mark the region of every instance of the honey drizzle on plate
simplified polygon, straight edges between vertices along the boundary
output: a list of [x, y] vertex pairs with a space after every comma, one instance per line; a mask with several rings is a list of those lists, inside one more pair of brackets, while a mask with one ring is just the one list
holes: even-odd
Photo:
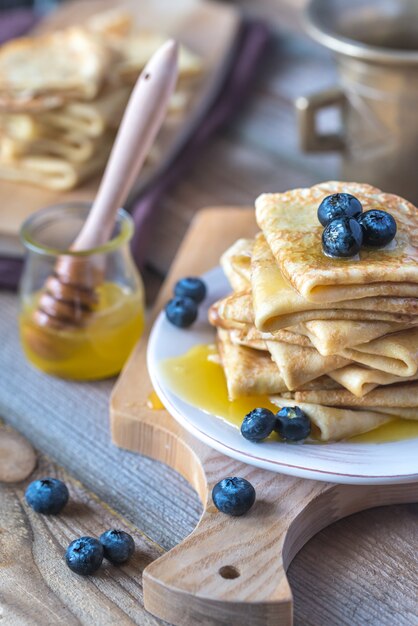
[[[213, 358], [218, 356], [216, 346], [212, 344], [204, 344], [195, 346], [185, 354], [164, 360], [160, 364], [160, 370], [165, 382], [172, 392], [188, 403], [206, 412], [221, 418], [239, 428], [244, 416], [255, 407], [264, 407], [276, 412], [279, 408], [270, 402], [268, 396], [252, 396], [242, 397], [233, 401], [229, 400], [224, 372], [222, 366]], [[395, 417], [393, 421], [369, 432], [352, 437], [348, 441], [355, 443], [379, 443], [403, 440], [418, 437], [418, 421], [400, 419]]]

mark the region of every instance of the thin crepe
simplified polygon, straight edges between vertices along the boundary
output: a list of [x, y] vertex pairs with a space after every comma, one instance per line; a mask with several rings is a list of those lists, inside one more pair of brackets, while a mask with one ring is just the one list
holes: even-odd
[[418, 374], [409, 378], [405, 378], [355, 364], [352, 364], [328, 373], [329, 376], [357, 397], [362, 397], [378, 386], [381, 386], [415, 380], [418, 378]]
[[308, 382], [328, 373], [347, 365], [350, 362], [339, 355], [326, 357], [321, 356], [315, 349], [300, 346], [278, 341], [267, 341], [266, 343], [269, 351], [279, 370], [280, 374], [286, 385], [287, 389], [292, 390], [299, 388]]
[[[256, 220], [270, 247], [282, 273], [302, 297], [312, 302], [328, 303], [383, 296], [418, 298], [418, 211], [412, 204], [396, 195], [384, 193], [370, 185], [354, 183], [344, 183], [332, 181], [309, 188], [297, 189], [277, 194], [263, 194], [256, 201]], [[397, 234], [393, 243], [384, 249], [361, 250], [357, 259], [338, 259], [325, 256], [322, 251], [321, 240], [323, 229], [317, 218], [317, 209], [323, 198], [330, 194], [342, 192], [352, 193], [361, 201], [364, 210], [381, 209], [389, 212], [397, 222]]]
[[[336, 441], [349, 438], [375, 429], [384, 424], [393, 420], [394, 418], [388, 415], [367, 409], [360, 410], [340, 409], [333, 407], [321, 406], [306, 402], [298, 402], [298, 407], [306, 413], [310, 419], [313, 425], [313, 434], [322, 441]], [[279, 407], [296, 405], [293, 400], [277, 396], [270, 397], [272, 403]]]
[[294, 391], [294, 399], [296, 403], [303, 402], [308, 402], [325, 406], [366, 407], [394, 408], [398, 407], [403, 408], [414, 408], [418, 410], [418, 381], [412, 381], [399, 384], [395, 384], [377, 387], [364, 396], [358, 397], [354, 395], [345, 389], [335, 390], [331, 392], [319, 390]]

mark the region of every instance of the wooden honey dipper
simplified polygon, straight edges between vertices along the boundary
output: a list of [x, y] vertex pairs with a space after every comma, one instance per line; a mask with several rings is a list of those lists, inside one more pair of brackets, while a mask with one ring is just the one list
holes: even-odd
[[[170, 39], [151, 58], [138, 79], [128, 103], [95, 199], [86, 221], [70, 249], [76, 252], [88, 251], [101, 246], [109, 240], [114, 228], [117, 211], [123, 205], [146, 158], [165, 117], [167, 106], [177, 80], [178, 43]], [[33, 316], [35, 325], [57, 329], [82, 327], [90, 315], [97, 300], [95, 289], [103, 279], [103, 268], [99, 255], [83, 256], [62, 255], [58, 258], [53, 275], [47, 279]], [[44, 354], [50, 352], [52, 347], [33, 334], [31, 342], [33, 349]]]

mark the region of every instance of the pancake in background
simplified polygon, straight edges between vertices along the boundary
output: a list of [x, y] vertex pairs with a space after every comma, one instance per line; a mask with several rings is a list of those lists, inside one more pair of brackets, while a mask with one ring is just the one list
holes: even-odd
[[76, 163], [57, 158], [37, 156], [24, 157], [8, 163], [0, 163], [0, 179], [33, 184], [40, 187], [58, 191], [71, 189], [78, 184], [93, 174], [101, 170], [107, 160], [110, 150], [110, 146], [102, 146], [94, 156], [84, 163]]
[[[412, 204], [396, 195], [384, 193], [370, 185], [354, 183], [328, 182], [309, 188], [297, 189], [282, 193], [261, 195], [256, 201], [256, 218], [283, 275], [302, 297], [312, 302], [331, 303], [363, 298], [385, 296], [418, 298], [418, 211]], [[347, 259], [337, 259], [323, 255], [321, 240], [323, 229], [317, 218], [317, 209], [323, 198], [337, 192], [351, 193], [359, 199], [365, 209], [382, 209], [390, 213], [397, 222], [397, 234], [394, 243], [384, 249], [360, 250], [359, 258]]]
[[[298, 402], [299, 408], [304, 411], [311, 421], [313, 426], [313, 434], [322, 441], [336, 441], [349, 438], [372, 430], [380, 426], [393, 420], [394, 417], [368, 409], [354, 410], [323, 406], [306, 402]], [[277, 396], [272, 396], [269, 400], [278, 407], [289, 406], [294, 406], [296, 401]]]
[[310, 381], [318, 378], [323, 375], [347, 365], [350, 361], [338, 355], [335, 356], [323, 357], [314, 349], [276, 341], [273, 342], [267, 341], [267, 347], [280, 372], [280, 374], [286, 385], [287, 389], [292, 390], [299, 388]]
[[37, 111], [60, 107], [71, 99], [91, 100], [97, 96], [112, 58], [112, 52], [94, 34], [77, 27], [74, 27], [40, 36], [15, 39], [3, 45], [0, 50], [0, 108], [4, 111]]

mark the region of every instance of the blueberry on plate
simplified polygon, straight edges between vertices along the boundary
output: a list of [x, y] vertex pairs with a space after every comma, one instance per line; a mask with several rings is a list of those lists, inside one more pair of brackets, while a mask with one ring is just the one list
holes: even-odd
[[69, 493], [65, 484], [61, 481], [57, 479], [48, 477], [31, 482], [27, 488], [25, 494], [26, 501], [31, 508], [38, 513], [47, 514], [57, 514], [61, 511], [68, 501], [69, 497]]
[[320, 223], [325, 227], [332, 221], [338, 218], [357, 218], [362, 212], [362, 205], [356, 197], [347, 193], [335, 193], [324, 198], [320, 204], [317, 213]]
[[359, 224], [355, 219], [343, 218], [337, 218], [328, 224], [324, 230], [322, 236], [322, 245], [324, 253], [329, 256], [346, 258], [354, 256], [359, 253], [363, 239], [362, 229]]
[[133, 554], [135, 549], [135, 544], [131, 535], [122, 530], [114, 529], [110, 529], [102, 534], [99, 539], [103, 547], [105, 557], [114, 564], [118, 564], [126, 562]]
[[397, 225], [394, 217], [385, 211], [373, 209], [363, 213], [358, 219], [358, 220], [363, 232], [363, 245], [373, 247], [383, 247], [390, 243], [395, 237], [397, 230]]
[[72, 541], [66, 550], [65, 559], [68, 567], [77, 574], [86, 576], [92, 574], [98, 570], [103, 560], [104, 551], [102, 545], [96, 538], [85, 536]]
[[258, 442], [268, 437], [273, 432], [276, 422], [276, 417], [274, 413], [268, 409], [264, 408], [255, 408], [245, 416], [241, 426], [241, 433], [248, 441]]
[[193, 299], [198, 304], [202, 302], [206, 296], [207, 290], [205, 283], [201, 279], [197, 277], [187, 277], [179, 280], [176, 284], [174, 288], [174, 292], [175, 296], [182, 297], [186, 296]]
[[255, 490], [251, 483], [244, 478], [236, 477], [229, 477], [222, 480], [215, 485], [212, 491], [212, 498], [215, 505], [219, 511], [232, 516], [240, 516], [248, 512], [255, 502], [256, 495]]
[[275, 429], [284, 440], [295, 441], [299, 441], [308, 437], [311, 431], [311, 422], [309, 418], [297, 405], [293, 407], [283, 407], [276, 415], [276, 427]]
[[183, 297], [176, 297], [170, 300], [166, 305], [165, 310], [167, 319], [174, 325], [179, 328], [185, 328], [191, 326], [197, 318], [198, 312], [197, 302], [190, 298], [185, 296]]

